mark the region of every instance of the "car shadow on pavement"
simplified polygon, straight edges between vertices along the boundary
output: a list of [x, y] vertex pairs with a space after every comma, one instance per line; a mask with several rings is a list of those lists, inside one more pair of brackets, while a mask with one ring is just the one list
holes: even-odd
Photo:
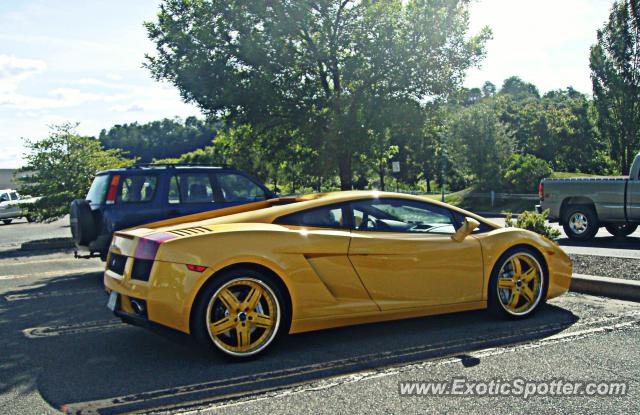
[[102, 285], [102, 274], [98, 272], [68, 277], [52, 278], [34, 285], [26, 285], [0, 296], [0, 345], [3, 351], [0, 363], [0, 392], [37, 388], [37, 392], [52, 406], [59, 409], [65, 405], [74, 410], [105, 408], [114, 413], [165, 405], [179, 405], [187, 401], [214, 401], [222, 396], [242, 395], [338, 375], [445, 356], [467, 355], [464, 361], [474, 366], [482, 363], [468, 356], [468, 352], [494, 346], [514, 344], [546, 337], [564, 330], [578, 321], [578, 317], [566, 309], [548, 305], [531, 318], [518, 321], [501, 321], [490, 318], [485, 311], [479, 311], [356, 326], [285, 336], [267, 354], [245, 362], [232, 362], [218, 354], [198, 349], [188, 336], [176, 333], [159, 335], [143, 329], [122, 324], [105, 307], [107, 298]]

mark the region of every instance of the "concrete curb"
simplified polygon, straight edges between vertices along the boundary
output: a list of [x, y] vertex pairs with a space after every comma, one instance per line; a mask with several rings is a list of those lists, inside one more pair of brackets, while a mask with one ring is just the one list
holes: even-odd
[[640, 302], [640, 281], [595, 276], [579, 274], [573, 274], [570, 289], [570, 291], [579, 293], [602, 296], [618, 299], [631, 301]]
[[51, 238], [48, 239], [29, 241], [21, 244], [20, 250], [25, 251], [42, 250], [65, 249], [71, 249], [75, 247], [74, 241], [70, 238]]
[[[508, 215], [506, 213], [498, 212], [471, 212], [479, 216], [489, 218], [504, 218]], [[519, 213], [513, 213], [511, 214], [513, 218], [517, 218], [519, 215]]]

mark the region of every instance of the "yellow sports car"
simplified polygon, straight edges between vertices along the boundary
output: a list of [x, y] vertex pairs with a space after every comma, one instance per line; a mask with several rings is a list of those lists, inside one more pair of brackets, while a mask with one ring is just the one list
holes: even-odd
[[281, 333], [295, 333], [348, 325], [487, 308], [496, 315], [513, 318], [531, 315], [548, 299], [568, 291], [572, 270], [570, 259], [555, 243], [530, 231], [502, 227], [466, 211], [419, 196], [371, 191], [350, 191], [273, 199], [159, 222], [115, 234], [107, 262], [104, 282], [109, 293], [108, 307], [126, 322], [145, 326], [160, 324], [193, 335], [200, 341], [230, 356], [244, 358], [264, 351]]

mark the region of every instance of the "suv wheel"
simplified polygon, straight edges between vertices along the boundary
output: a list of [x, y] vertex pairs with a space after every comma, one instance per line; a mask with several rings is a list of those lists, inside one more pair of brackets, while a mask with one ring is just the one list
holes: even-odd
[[586, 241], [592, 239], [598, 231], [599, 227], [598, 219], [595, 211], [592, 206], [580, 205], [568, 206], [565, 213], [563, 223], [563, 228], [566, 234], [570, 239], [578, 241]]

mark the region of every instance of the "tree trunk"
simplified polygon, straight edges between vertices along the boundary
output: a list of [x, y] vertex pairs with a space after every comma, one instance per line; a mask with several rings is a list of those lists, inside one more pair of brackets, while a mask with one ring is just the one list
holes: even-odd
[[385, 191], [385, 172], [384, 163], [381, 163], [379, 168], [380, 188], [381, 191]]
[[339, 174], [341, 190], [352, 190], [353, 186], [352, 181], [352, 173], [351, 168], [352, 166], [351, 153], [347, 152], [340, 156], [339, 163]]
[[431, 192], [431, 188], [430, 181], [431, 178], [428, 172], [425, 170], [424, 174], [425, 176], [426, 186], [426, 190], [429, 194]]

